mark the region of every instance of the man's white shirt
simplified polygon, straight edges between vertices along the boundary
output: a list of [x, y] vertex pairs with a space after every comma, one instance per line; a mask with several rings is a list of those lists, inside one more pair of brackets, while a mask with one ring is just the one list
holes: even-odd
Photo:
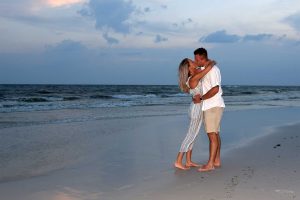
[[221, 74], [219, 69], [215, 64], [214, 66], [201, 80], [202, 89], [203, 95], [207, 93], [210, 89], [216, 86], [219, 86], [219, 90], [217, 94], [215, 94], [212, 98], [204, 100], [203, 101], [202, 110], [204, 111], [214, 107], [225, 107], [225, 104], [222, 96], [223, 92], [221, 86]]

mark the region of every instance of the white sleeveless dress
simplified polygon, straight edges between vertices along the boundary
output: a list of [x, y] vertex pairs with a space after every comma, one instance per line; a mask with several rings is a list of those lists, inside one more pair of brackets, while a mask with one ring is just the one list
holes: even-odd
[[202, 95], [202, 88], [201, 81], [199, 81], [196, 87], [192, 89], [190, 88], [189, 84], [189, 81], [191, 77], [188, 77], [188, 79], [186, 83], [187, 86], [189, 86], [187, 87], [191, 89], [189, 89], [189, 93], [194, 96], [198, 94]]
[[[189, 115], [190, 121], [189, 128], [186, 136], [182, 143], [180, 148], [180, 152], [186, 152], [192, 149], [193, 147], [194, 142], [200, 130], [202, 122], [202, 115], [203, 117], [202, 108], [202, 102], [196, 104], [192, 101], [190, 105], [189, 111]], [[198, 94], [203, 95], [201, 81], [199, 81], [199, 82], [195, 88], [189, 90], [189, 93], [193, 96], [197, 95]], [[186, 83], [189, 88], [190, 88], [189, 83], [189, 79], [192, 77], [189, 77]]]

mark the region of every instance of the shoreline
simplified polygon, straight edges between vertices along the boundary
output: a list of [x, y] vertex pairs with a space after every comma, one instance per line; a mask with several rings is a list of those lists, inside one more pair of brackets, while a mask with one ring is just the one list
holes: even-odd
[[[12, 128], [30, 126], [49, 124], [64, 123], [71, 123], [91, 121], [102, 120], [126, 119], [130, 118], [151, 117], [187, 116], [188, 111], [190, 104], [185, 104], [181, 105], [157, 105], [145, 106], [137, 105], [139, 106], [121, 107], [93, 108], [77, 108], [73, 109], [69, 108], [65, 108], [53, 110], [45, 110], [23, 111], [6, 112], [0, 113], [0, 129]], [[251, 107], [247, 108], [232, 107], [231, 105], [225, 107], [225, 112], [235, 112], [268, 110], [272, 110], [279, 109], [279, 110], [292, 108], [300, 110], [300, 107], [274, 106]], [[17, 116], [19, 120], [15, 120]], [[50, 116], [52, 118], [46, 118]]]

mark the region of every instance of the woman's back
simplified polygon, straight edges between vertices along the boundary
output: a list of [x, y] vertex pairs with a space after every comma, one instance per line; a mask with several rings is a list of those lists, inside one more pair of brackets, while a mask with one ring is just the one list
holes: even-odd
[[195, 88], [191, 88], [189, 84], [189, 79], [190, 81], [191, 76], [190, 76], [187, 81], [186, 83], [189, 89], [189, 93], [194, 96], [198, 94], [202, 95], [202, 89], [201, 80], [200, 80]]

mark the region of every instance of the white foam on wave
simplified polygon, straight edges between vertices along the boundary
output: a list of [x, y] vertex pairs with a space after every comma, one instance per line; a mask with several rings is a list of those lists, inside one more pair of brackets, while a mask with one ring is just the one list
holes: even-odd
[[114, 98], [121, 99], [130, 99], [145, 98], [153, 98], [158, 96], [154, 94], [140, 95], [127, 95], [121, 94], [119, 95], [115, 95], [111, 96]]

